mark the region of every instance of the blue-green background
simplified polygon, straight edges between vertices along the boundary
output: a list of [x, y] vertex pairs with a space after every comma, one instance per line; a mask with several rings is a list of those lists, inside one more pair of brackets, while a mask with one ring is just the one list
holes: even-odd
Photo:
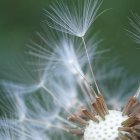
[[[0, 68], [2, 69], [8, 62], [11, 59], [24, 51], [25, 46], [33, 36], [36, 31], [40, 30], [40, 25], [41, 21], [45, 19], [43, 12], [43, 8], [47, 8], [50, 2], [53, 2], [53, 0], [0, 0]], [[94, 26], [94, 31], [100, 31], [100, 35], [104, 40], [102, 45], [113, 50], [112, 57], [119, 56], [120, 58], [120, 63], [128, 70], [131, 75], [140, 75], [140, 68], [139, 64], [140, 56], [140, 45], [134, 43], [128, 35], [125, 29], [132, 30], [131, 25], [130, 27], [128, 17], [131, 17], [131, 11], [140, 15], [140, 0], [104, 0], [103, 4], [101, 9], [107, 9], [111, 8], [111, 9], [98, 18]]]

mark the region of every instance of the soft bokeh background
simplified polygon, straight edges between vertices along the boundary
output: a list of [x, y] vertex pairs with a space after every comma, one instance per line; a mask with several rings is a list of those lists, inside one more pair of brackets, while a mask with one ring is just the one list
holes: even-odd
[[[46, 17], [43, 14], [43, 8], [47, 8], [52, 0], [0, 0], [0, 68], [3, 68], [6, 63], [15, 56], [19, 54], [20, 52], [24, 51], [25, 46], [35, 33], [35, 32], [39, 30], [41, 21]], [[131, 11], [140, 15], [140, 0], [104, 0], [102, 7], [102, 9], [106, 9], [113, 8], [98, 18], [98, 19], [95, 23], [95, 30], [100, 31], [100, 35], [104, 40], [103, 45], [108, 48], [112, 48], [115, 55], [120, 56], [120, 63], [132, 74], [140, 75], [140, 68], [139, 64], [140, 56], [140, 49], [139, 51], [140, 46], [133, 42], [127, 34], [125, 29], [131, 29], [128, 18], [132, 16]]]
[[[43, 9], [48, 7], [50, 3], [54, 0], [0, 0], [0, 78], [4, 78], [3, 71], [10, 74], [10, 71], [8, 71], [9, 67], [14, 67], [10, 60], [13, 60], [24, 52], [26, 48], [26, 44], [32, 39], [36, 31], [39, 31], [41, 27], [40, 24], [45, 18], [43, 13]], [[129, 23], [128, 17], [132, 17], [131, 12], [140, 14], [140, 0], [104, 0], [101, 10], [106, 9], [111, 9], [106, 12], [98, 18], [95, 22], [93, 26], [93, 32], [100, 31], [100, 37], [104, 39], [101, 45], [105, 48], [108, 48], [112, 50], [111, 53], [108, 53], [109, 58], [111, 59], [115, 57], [119, 57], [119, 62], [128, 72], [130, 76], [140, 77], [140, 45], [137, 44], [130, 38], [125, 30], [133, 30]]]

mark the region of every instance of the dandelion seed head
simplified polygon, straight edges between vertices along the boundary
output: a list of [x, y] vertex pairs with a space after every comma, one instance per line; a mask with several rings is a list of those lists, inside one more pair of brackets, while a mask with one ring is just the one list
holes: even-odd
[[100, 117], [99, 120], [101, 119], [102, 120], [98, 123], [96, 123], [92, 121], [90, 121], [88, 126], [86, 127], [84, 135], [84, 140], [100, 140], [98, 139], [103, 140], [113, 140], [118, 137], [119, 132], [118, 129], [118, 128], [122, 126], [121, 123], [127, 119], [129, 117], [125, 116], [123, 118], [122, 114], [123, 113], [118, 111], [112, 110], [110, 110], [109, 113], [110, 114], [106, 116], [106, 120], [104, 122]]
[[[140, 106], [139, 100], [140, 88], [137, 90], [136, 94], [129, 99], [123, 110], [117, 111], [117, 107], [119, 108], [124, 105], [123, 101], [120, 102], [125, 93], [130, 94], [131, 90], [125, 87], [134, 85], [134, 81], [130, 83], [130, 79], [126, 79], [126, 83], [122, 84], [127, 76], [124, 73], [121, 68], [117, 68], [113, 65], [117, 64], [113, 60], [113, 64], [109, 62], [104, 66], [102, 63], [98, 62], [97, 58], [103, 59], [99, 56], [106, 51], [102, 50], [98, 52], [97, 47], [101, 40], [96, 41], [96, 36], [88, 40], [85, 35], [92, 24], [100, 14], [97, 15], [99, 9], [102, 3], [102, 0], [84, 0], [70, 1], [73, 5], [66, 5], [64, 1], [60, 0], [61, 1], [55, 1], [50, 7], [50, 11], [45, 11], [48, 18], [47, 23], [52, 29], [47, 29], [43, 27], [44, 32], [40, 33], [36, 33], [40, 40], [32, 41], [28, 44], [29, 54], [31, 58], [31, 62], [26, 65], [24, 63], [20, 65], [21, 71], [16, 67], [16, 76], [17, 81], [13, 82], [4, 81], [2, 84], [6, 90], [4, 92], [6, 96], [4, 100], [0, 101], [2, 104], [3, 110], [8, 117], [6, 119], [6, 124], [4, 120], [0, 120], [0, 125], [3, 129], [6, 127], [18, 134], [15, 138], [8, 134], [3, 136], [0, 132], [0, 138], [4, 139], [8, 138], [16, 140], [43, 140], [58, 139], [65, 140], [67, 137], [67, 133], [65, 137], [63, 131], [68, 132], [85, 140], [105, 140], [124, 139], [129, 136], [132, 139], [139, 137], [137, 129], [140, 130], [140, 126], [136, 126], [140, 120], [139, 114]], [[113, 71], [104, 67], [108, 65], [113, 67]], [[137, 29], [136, 23], [134, 28]], [[139, 38], [135, 33], [135, 37]], [[112, 86], [116, 84], [116, 88]], [[8, 103], [5, 105], [5, 100]], [[108, 102], [106, 103], [106, 98]]]

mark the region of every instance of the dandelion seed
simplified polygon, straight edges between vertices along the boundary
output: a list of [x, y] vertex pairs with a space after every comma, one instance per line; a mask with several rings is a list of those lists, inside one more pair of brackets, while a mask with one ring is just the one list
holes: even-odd
[[[55, 36], [53, 31], [53, 34], [51, 34], [50, 32], [49, 37], [44, 38], [43, 35], [39, 34], [39, 36], [48, 47], [52, 48], [53, 45], [53, 52], [49, 52], [48, 54], [47, 50], [43, 47], [39, 47], [35, 45], [36, 48], [33, 48], [33, 46], [29, 46], [31, 50], [30, 49], [30, 54], [35, 57], [41, 59], [42, 61], [47, 60], [51, 61], [50, 67], [52, 72], [52, 67], [54, 67], [55, 65], [53, 76], [55, 72], [56, 73], [60, 73], [58, 74], [61, 75], [61, 79], [64, 79], [64, 82], [66, 77], [72, 82], [70, 83], [74, 83], [74, 80], [71, 80], [76, 78], [76, 81], [78, 81], [80, 86], [84, 83], [89, 84], [89, 82], [85, 77], [85, 75], [83, 71], [84, 67], [88, 64], [84, 51], [83, 44], [80, 39], [77, 38], [63, 33], [61, 34], [56, 32]], [[90, 59], [92, 55], [93, 58], [96, 57], [96, 52], [99, 55], [100, 54], [104, 52], [96, 51], [98, 45], [100, 41], [96, 41], [93, 36], [92, 41], [87, 42], [88, 47], [87, 50], [89, 58]], [[61, 89], [65, 89], [64, 85], [63, 88], [59, 85], [61, 84], [57, 84]], [[46, 71], [44, 71], [44, 80], [46, 77]], [[86, 85], [87, 90], [91, 90], [89, 86]], [[57, 39], [53, 41], [53, 38], [51, 38], [51, 35], [55, 38]], [[43, 50], [45, 50], [45, 53], [42, 55], [38, 55], [43, 53]], [[52, 89], [55, 89], [55, 85], [54, 86], [53, 84]], [[90, 47], [94, 45], [94, 47], [92, 48]], [[90, 53], [93, 51], [93, 54]], [[39, 51], [36, 49], [40, 49]], [[74, 77], [74, 78], [71, 77], [75, 76]], [[94, 53], [95, 51], [95, 55]]]
[[83, 42], [87, 57], [89, 65], [89, 68], [91, 72], [92, 76], [94, 80], [95, 85], [97, 89], [98, 93], [100, 93], [99, 87], [98, 87], [96, 79], [92, 68], [90, 58], [88, 52], [87, 47], [84, 36], [90, 27], [97, 17], [97, 13], [102, 3], [102, 0], [84, 0], [82, 1], [77, 1], [78, 3], [77, 8], [75, 1], [72, 6], [73, 7], [67, 7], [69, 6], [65, 5], [63, 1], [59, 2], [56, 1], [56, 4], [55, 4], [51, 6], [52, 12], [50, 12], [46, 11], [47, 14], [45, 14], [49, 17], [50, 21], [54, 21], [52, 22], [56, 24], [52, 24], [54, 25], [53, 27], [51, 23], [48, 23], [49, 26], [57, 30], [71, 34], [76, 36], [81, 37], [81, 38]]
[[95, 20], [98, 15], [97, 14], [98, 11], [102, 3], [102, 0], [79, 0], [75, 1], [71, 1], [71, 6], [66, 5], [63, 1], [57, 1], [50, 6], [50, 9], [53, 11], [49, 11], [45, 10], [47, 18], [48, 16], [50, 20], [46, 21], [49, 26], [57, 30], [64, 32], [81, 37], [83, 37], [91, 25]]
[[128, 31], [129, 35], [133, 38], [136, 43], [140, 44], [140, 16], [137, 14], [132, 13], [132, 16], [134, 17], [130, 18], [129, 17], [130, 24], [133, 28], [133, 31]]

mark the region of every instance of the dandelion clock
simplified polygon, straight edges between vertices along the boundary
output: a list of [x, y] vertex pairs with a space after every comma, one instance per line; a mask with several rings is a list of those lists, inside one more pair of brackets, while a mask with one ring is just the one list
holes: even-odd
[[[7, 74], [12, 80], [5, 79], [1, 81], [2, 88], [1, 89], [2, 96], [0, 100], [0, 109], [4, 115], [0, 118], [0, 140], [68, 140], [70, 139], [77, 140], [140, 140], [140, 101], [139, 103], [140, 89], [136, 77], [130, 78], [127, 74], [126, 70], [117, 64], [117, 59], [109, 59], [106, 63], [104, 60], [106, 59], [105, 54], [111, 52], [110, 50], [102, 49], [101, 45], [102, 39], [99, 39], [98, 33], [94, 33], [90, 38], [87, 34], [92, 26], [94, 26], [94, 21], [107, 10], [100, 12], [98, 12], [103, 2], [102, 0], [68, 0], [67, 2], [62, 0], [52, 1], [47, 11], [45, 9], [45, 24], [43, 21], [42, 32], [36, 32], [36, 38], [28, 43], [27, 47], [27, 51], [22, 60], [19, 60], [18, 66], [13, 66], [14, 70], [13, 74], [9, 67], [10, 73]], [[138, 15], [134, 15], [134, 20], [130, 19], [130, 22], [135, 31], [128, 31], [135, 41], [139, 44], [140, 32], [140, 19]]]

